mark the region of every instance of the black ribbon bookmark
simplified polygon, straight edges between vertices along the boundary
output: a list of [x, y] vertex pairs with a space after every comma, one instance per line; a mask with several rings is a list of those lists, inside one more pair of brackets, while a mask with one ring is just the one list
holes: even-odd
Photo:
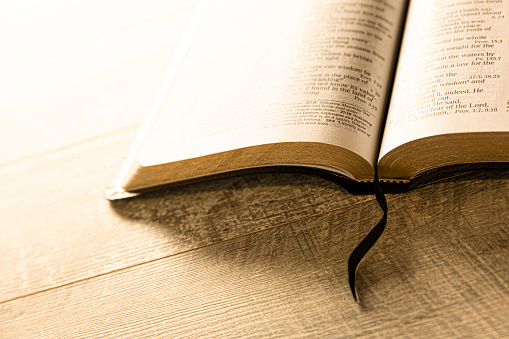
[[379, 238], [385, 229], [387, 220], [387, 203], [378, 178], [378, 172], [376, 168], [374, 181], [375, 187], [375, 197], [384, 214], [378, 223], [368, 234], [356, 247], [351, 254], [348, 263], [349, 284], [355, 301], [357, 301], [357, 298], [355, 288], [355, 275], [357, 266], [368, 251], [369, 251]]

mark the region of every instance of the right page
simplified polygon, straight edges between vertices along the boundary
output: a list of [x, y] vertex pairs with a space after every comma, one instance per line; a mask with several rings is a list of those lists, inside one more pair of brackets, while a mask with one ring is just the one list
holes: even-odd
[[509, 0], [412, 0], [410, 4], [391, 102], [387, 118], [379, 159], [397, 147], [414, 140], [442, 134], [509, 131], [509, 20]]

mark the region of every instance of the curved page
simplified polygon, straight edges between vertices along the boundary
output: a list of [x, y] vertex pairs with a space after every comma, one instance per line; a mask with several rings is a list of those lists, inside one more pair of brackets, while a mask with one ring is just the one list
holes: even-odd
[[395, 148], [408, 142], [430, 136], [454, 133], [487, 132], [509, 131], [509, 0], [490, 1], [430, 0], [413, 0], [410, 5], [396, 78], [384, 134], [380, 158]]
[[139, 155], [139, 163], [143, 166], [157, 165], [260, 144], [287, 142], [316, 142], [339, 146], [358, 154], [373, 165], [376, 161], [379, 131], [384, 108], [405, 1], [295, 0], [214, 0], [209, 3], [192, 39], [183, 61], [173, 79], [171, 87], [158, 112]]

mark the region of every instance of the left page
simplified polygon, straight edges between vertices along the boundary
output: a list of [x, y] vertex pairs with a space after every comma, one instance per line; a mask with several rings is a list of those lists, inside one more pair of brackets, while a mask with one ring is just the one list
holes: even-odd
[[[178, 68], [170, 75], [171, 82], [157, 107], [137, 157], [139, 166], [145, 168], [258, 145], [285, 143], [317, 143], [340, 147], [362, 158], [372, 168], [376, 162], [379, 132], [406, 5], [406, 1], [342, 0], [213, 0], [201, 3], [201, 18], [197, 20]], [[290, 151], [288, 159], [282, 158], [281, 164], [292, 163]], [[305, 162], [321, 164], [319, 157]]]
[[322, 142], [346, 148], [360, 155], [374, 166], [377, 149], [378, 137], [393, 60], [405, 1], [293, 0], [280, 1], [266, 0], [245, 1], [215, 0], [209, 2], [186, 56], [175, 77], [172, 86], [140, 155], [140, 163], [145, 166], [190, 158], [258, 144], [285, 142]]

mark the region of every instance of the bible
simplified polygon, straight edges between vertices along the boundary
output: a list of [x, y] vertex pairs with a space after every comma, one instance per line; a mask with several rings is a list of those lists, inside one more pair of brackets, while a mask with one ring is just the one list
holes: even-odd
[[123, 165], [106, 190], [105, 197], [111, 200], [130, 197], [158, 187], [223, 176], [275, 169], [304, 168], [361, 183], [374, 181], [376, 172], [381, 183], [408, 183], [434, 170], [451, 166], [472, 166], [505, 165], [509, 162], [509, 0], [504, 0], [307, 0], [212, 0], [201, 2], [155, 100]]

